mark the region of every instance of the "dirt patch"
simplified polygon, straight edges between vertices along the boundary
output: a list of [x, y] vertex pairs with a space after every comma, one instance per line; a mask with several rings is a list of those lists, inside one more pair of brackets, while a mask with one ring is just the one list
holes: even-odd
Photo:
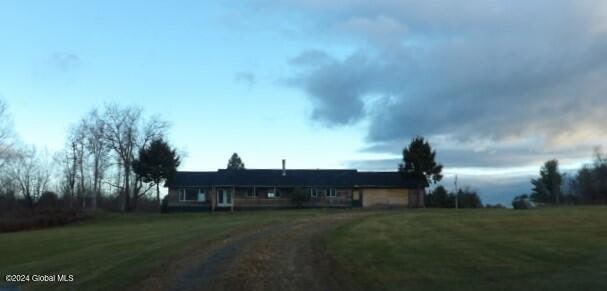
[[283, 231], [270, 233], [246, 248], [238, 259], [233, 261], [221, 280], [220, 288], [234, 290], [351, 290], [355, 286], [349, 286], [349, 280], [343, 280], [342, 274], [337, 274], [332, 267], [330, 259], [324, 252], [319, 243], [320, 235], [362, 214], [342, 214], [302, 221], [289, 227]]

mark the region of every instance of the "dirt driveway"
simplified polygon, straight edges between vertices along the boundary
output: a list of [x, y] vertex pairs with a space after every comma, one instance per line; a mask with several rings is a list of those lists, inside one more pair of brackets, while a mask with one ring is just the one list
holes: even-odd
[[346, 211], [332, 214], [320, 215], [280, 224], [249, 231], [216, 243], [210, 247], [200, 248], [190, 256], [174, 261], [163, 270], [174, 270], [155, 273], [135, 288], [147, 290], [349, 290], [356, 289], [343, 274], [336, 273], [331, 258], [324, 253], [319, 241], [321, 234], [354, 219], [359, 219], [372, 213], [370, 212]]

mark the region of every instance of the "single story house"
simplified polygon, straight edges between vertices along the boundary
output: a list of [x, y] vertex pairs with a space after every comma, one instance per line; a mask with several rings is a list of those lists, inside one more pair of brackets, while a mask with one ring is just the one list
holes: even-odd
[[236, 170], [222, 169], [215, 171], [185, 172], [180, 170], [173, 179], [167, 181], [168, 195], [164, 198], [168, 211], [204, 211], [248, 209], [291, 208], [296, 206], [291, 198], [295, 190], [309, 195], [307, 201], [303, 202], [303, 207], [338, 207], [342, 208], [353, 207], [423, 207], [424, 186], [418, 188], [418, 181], [403, 177], [398, 171], [386, 172], [365, 172], [347, 169], [285, 169], [283, 160], [283, 169], [246, 169]]

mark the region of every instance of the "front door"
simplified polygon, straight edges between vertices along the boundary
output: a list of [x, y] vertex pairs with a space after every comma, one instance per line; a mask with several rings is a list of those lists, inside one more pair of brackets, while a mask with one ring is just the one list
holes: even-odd
[[362, 190], [353, 190], [352, 195], [352, 207], [362, 207], [362, 194], [363, 196]]
[[230, 190], [224, 189], [219, 189], [217, 192], [217, 206], [223, 207], [232, 205], [232, 193]]

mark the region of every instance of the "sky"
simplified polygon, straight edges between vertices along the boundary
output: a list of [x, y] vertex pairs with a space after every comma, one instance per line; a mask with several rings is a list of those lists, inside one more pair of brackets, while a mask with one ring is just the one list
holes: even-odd
[[418, 134], [427, 138], [437, 151], [438, 160], [445, 165], [445, 186], [452, 187], [452, 178], [457, 173], [459, 184], [478, 189], [485, 203], [508, 203], [514, 195], [529, 191], [529, 181], [546, 159], [558, 158], [564, 171], [570, 171], [591, 160], [594, 147], [607, 145], [607, 74], [607, 2], [598, 0], [472, 1], [365, 1], [275, 0], [243, 1], [0, 1], [0, 97], [8, 103], [15, 130], [23, 142], [56, 151], [63, 147], [68, 129], [90, 110], [112, 103], [141, 107], [147, 115], [157, 114], [171, 123], [169, 140], [184, 155], [182, 170], [210, 170], [224, 168], [231, 153], [238, 152], [248, 168], [279, 168], [284, 157], [289, 168], [356, 168], [360, 170], [395, 170], [407, 141]]

